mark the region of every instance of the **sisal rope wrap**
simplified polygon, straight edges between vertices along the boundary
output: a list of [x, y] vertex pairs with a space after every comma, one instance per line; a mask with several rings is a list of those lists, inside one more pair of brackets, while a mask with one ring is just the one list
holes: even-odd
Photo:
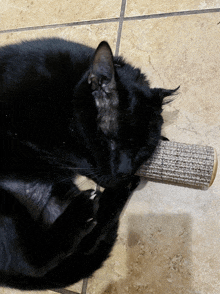
[[141, 167], [136, 174], [140, 176], [145, 177], [149, 180], [194, 188], [203, 189], [208, 189], [213, 182], [217, 171], [217, 155], [214, 148], [208, 146], [192, 145], [167, 141], [161, 141], [152, 157], [144, 164]]

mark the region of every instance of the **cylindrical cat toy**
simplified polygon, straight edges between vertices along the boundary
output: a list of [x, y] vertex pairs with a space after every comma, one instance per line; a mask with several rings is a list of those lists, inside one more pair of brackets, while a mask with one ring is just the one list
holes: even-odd
[[161, 141], [151, 159], [144, 163], [138, 171], [137, 175], [144, 177], [150, 180], [193, 188], [202, 189], [204, 190], [209, 188], [212, 184], [216, 176], [218, 163], [217, 158], [217, 154], [214, 148], [208, 146], [192, 145], [167, 141]]

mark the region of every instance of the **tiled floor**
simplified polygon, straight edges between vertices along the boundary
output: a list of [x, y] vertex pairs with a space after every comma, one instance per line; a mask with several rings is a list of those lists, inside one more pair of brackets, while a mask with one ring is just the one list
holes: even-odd
[[[168, 104], [164, 109], [164, 134], [172, 140], [180, 142], [211, 145], [220, 153], [220, 7], [220, 0], [168, 1], [138, 0], [83, 0], [79, 1], [69, 0], [38, 1], [34, 0], [0, 0], [0, 45], [16, 42], [25, 39], [54, 36], [81, 42], [95, 47], [103, 40], [107, 40], [116, 54], [121, 54], [133, 64], [140, 67], [148, 75], [152, 85], [170, 88], [181, 86], [180, 93], [172, 104]], [[122, 218], [118, 240], [111, 257], [89, 282], [87, 294], [117, 294], [121, 293], [162, 294], [220, 294], [220, 177], [218, 173], [214, 185], [207, 191], [202, 191], [143, 181], [130, 202]], [[60, 290], [63, 294], [81, 292], [81, 282], [64, 290]], [[20, 291], [1, 288], [0, 293], [15, 293]], [[44, 293], [54, 293], [52, 290]]]

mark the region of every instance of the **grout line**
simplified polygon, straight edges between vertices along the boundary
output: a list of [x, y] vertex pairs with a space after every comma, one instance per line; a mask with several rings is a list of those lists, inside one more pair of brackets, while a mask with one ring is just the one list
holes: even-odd
[[81, 294], [79, 293], [65, 289], [52, 289], [54, 290], [50, 290], [55, 293], [66, 294]]
[[118, 47], [119, 49], [121, 33], [122, 29], [123, 21], [141, 20], [148, 19], [161, 18], [179, 16], [196, 15], [210, 13], [215, 13], [220, 12], [220, 8], [207, 9], [201, 10], [197, 10], [183, 11], [167, 13], [156, 14], [137, 16], [128, 17], [124, 17], [125, 8], [126, 2], [126, 0], [122, 0], [122, 6], [120, 18], [102, 19], [98, 20], [84, 21], [74, 22], [70, 23], [58, 24], [45, 25], [41, 26], [28, 27], [13, 29], [4, 30], [0, 30], [0, 34], [20, 32], [25, 31], [38, 30], [56, 28], [70, 27], [77, 26], [95, 24], [110, 23], [115, 22], [119, 22], [119, 25], [117, 41], [117, 46], [116, 51]]
[[69, 23], [59, 24], [44, 25], [42, 26], [28, 27], [13, 29], [3, 30], [1, 31], [0, 29], [0, 34], [10, 33], [26, 31], [37, 30], [48, 29], [55, 28], [59, 28], [75, 26], [87, 25], [94, 24], [109, 23], [114, 22], [118, 22], [119, 20], [119, 18], [113, 18], [109, 19], [105, 19], [86, 21], [82, 21]]
[[119, 52], [121, 38], [123, 23], [125, 11], [126, 5], [126, 0], [122, 0], [121, 9], [119, 23], [118, 31], [117, 35], [116, 48], [115, 52], [115, 56], [118, 56]]
[[194, 15], [210, 13], [213, 13], [220, 12], [220, 8], [213, 8], [215, 9], [210, 9], [196, 10], [182, 11], [176, 12], [164, 13], [158, 14], [144, 15], [140, 16], [126, 17], [125, 16], [124, 21], [137, 20], [152, 19], [157, 18], [161, 18], [177, 16]]

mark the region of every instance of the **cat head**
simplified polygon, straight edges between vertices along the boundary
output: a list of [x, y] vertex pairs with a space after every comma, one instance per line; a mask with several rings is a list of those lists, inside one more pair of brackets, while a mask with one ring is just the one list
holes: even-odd
[[122, 58], [118, 57], [114, 58], [108, 43], [104, 41], [100, 43], [96, 50], [89, 69], [83, 77], [75, 89], [73, 102], [74, 106], [74, 121], [71, 127], [73, 136], [77, 136], [78, 152], [80, 156], [84, 158], [83, 164], [85, 165], [84, 174], [91, 178], [103, 187], [113, 187], [126, 180], [137, 171], [141, 164], [151, 156], [160, 139], [161, 127], [163, 120], [161, 115], [164, 98], [173, 94], [178, 89], [172, 90], [167, 90], [159, 88], [150, 88], [149, 83], [144, 75], [139, 70], [124, 62]]

